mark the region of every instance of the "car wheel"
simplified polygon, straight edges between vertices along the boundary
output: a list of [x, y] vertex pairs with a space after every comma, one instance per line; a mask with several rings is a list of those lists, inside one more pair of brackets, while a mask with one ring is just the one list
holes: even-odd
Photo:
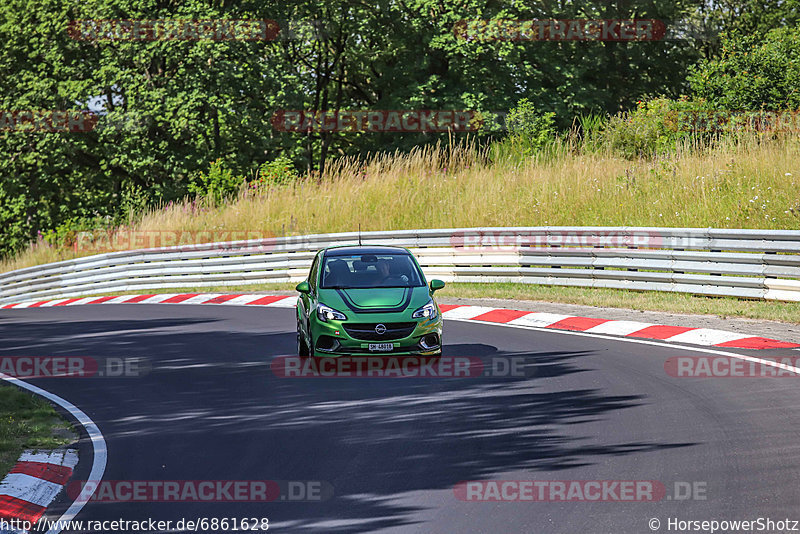
[[309, 349], [302, 335], [301, 330], [298, 323], [297, 330], [297, 352], [299, 357], [309, 357]]

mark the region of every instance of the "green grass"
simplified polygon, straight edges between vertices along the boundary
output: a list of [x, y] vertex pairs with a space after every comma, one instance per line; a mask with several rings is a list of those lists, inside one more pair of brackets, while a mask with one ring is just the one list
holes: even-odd
[[70, 426], [46, 400], [7, 384], [0, 384], [0, 477], [7, 473], [15, 463], [24, 449], [33, 448], [51, 449], [73, 442], [75, 438]]
[[[623, 290], [549, 286], [518, 283], [451, 283], [436, 294], [441, 298], [487, 298], [572, 304], [602, 307], [684, 314], [714, 315], [723, 318], [739, 318], [778, 321], [800, 324], [800, 304], [785, 302], [748, 300], [724, 297], [708, 297], [677, 293], [659, 292], [639, 292]], [[258, 293], [293, 292], [296, 284], [278, 283], [223, 287], [200, 287], [112, 293], [116, 295], [158, 293]]]

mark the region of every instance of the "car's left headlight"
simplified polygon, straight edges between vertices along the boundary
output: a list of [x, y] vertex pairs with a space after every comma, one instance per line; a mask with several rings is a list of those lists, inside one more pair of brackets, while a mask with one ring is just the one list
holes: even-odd
[[437, 317], [438, 314], [436, 306], [432, 299], [428, 303], [413, 312], [412, 317], [416, 319], [419, 318], [433, 319]]

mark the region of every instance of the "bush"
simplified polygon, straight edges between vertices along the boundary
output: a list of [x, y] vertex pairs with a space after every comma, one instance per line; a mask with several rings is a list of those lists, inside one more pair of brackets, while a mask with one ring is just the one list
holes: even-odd
[[537, 151], [546, 146], [555, 139], [556, 133], [554, 126], [555, 114], [551, 112], [543, 113], [538, 112], [532, 102], [525, 98], [517, 103], [516, 107], [509, 112], [506, 122], [510, 135], [521, 141], [532, 151]]
[[225, 163], [222, 159], [218, 159], [211, 165], [207, 174], [201, 172], [194, 175], [188, 187], [189, 192], [197, 196], [206, 200], [214, 205], [219, 205], [236, 194], [240, 189], [244, 181], [244, 176], [234, 175], [233, 171], [226, 167]]
[[256, 187], [266, 187], [286, 185], [292, 183], [299, 177], [294, 168], [292, 160], [285, 155], [281, 155], [272, 161], [263, 163], [259, 168], [258, 177], [256, 183]]
[[601, 145], [627, 159], [646, 158], [654, 157], [660, 154], [675, 151], [681, 140], [695, 137], [694, 133], [680, 122], [686, 117], [681, 112], [702, 110], [708, 107], [704, 102], [689, 99], [685, 97], [675, 100], [660, 97], [638, 102], [636, 110], [623, 112], [611, 117], [599, 134], [599, 141]]
[[491, 144], [490, 160], [497, 161], [501, 160], [519, 163], [528, 158], [540, 155], [553, 145], [558, 139], [554, 125], [555, 121], [555, 112], [540, 113], [528, 99], [522, 99], [517, 104], [508, 114], [506, 118], [506, 127], [508, 131], [508, 135], [500, 141]]

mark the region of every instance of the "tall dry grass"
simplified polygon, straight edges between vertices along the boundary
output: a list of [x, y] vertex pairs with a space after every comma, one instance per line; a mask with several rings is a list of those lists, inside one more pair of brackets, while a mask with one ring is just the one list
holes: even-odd
[[[567, 140], [535, 158], [504, 157], [472, 143], [420, 147], [406, 154], [377, 154], [363, 161], [343, 158], [333, 162], [320, 180], [304, 179], [287, 186], [277, 186], [255, 193], [243, 190], [236, 200], [220, 207], [203, 206], [189, 200], [147, 212], [126, 231], [247, 231], [266, 236], [345, 231], [389, 230], [411, 228], [490, 226], [593, 225], [800, 229], [800, 144], [795, 137], [764, 143], [755, 140], [723, 143], [708, 151], [689, 146], [681, 147], [673, 155], [631, 162], [606, 152], [581, 152]], [[12, 259], [0, 263], [0, 272], [81, 255], [72, 250], [58, 250], [39, 242]]]

